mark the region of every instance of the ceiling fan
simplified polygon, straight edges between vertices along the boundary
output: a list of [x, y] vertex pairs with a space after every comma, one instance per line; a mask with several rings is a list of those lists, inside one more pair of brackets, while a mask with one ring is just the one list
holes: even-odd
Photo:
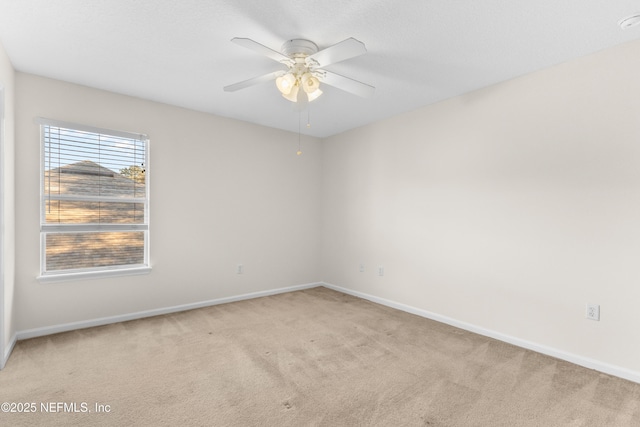
[[353, 38], [346, 39], [323, 50], [319, 50], [317, 45], [311, 41], [303, 39], [294, 39], [286, 41], [279, 52], [248, 38], [232, 38], [232, 42], [261, 54], [284, 65], [286, 69], [273, 72], [223, 87], [225, 91], [232, 92], [260, 83], [275, 80], [277, 87], [284, 98], [294, 103], [294, 108], [299, 111], [304, 110], [308, 103], [318, 98], [322, 93], [320, 82], [362, 97], [369, 97], [373, 95], [375, 88], [365, 83], [325, 70], [326, 66], [362, 55], [367, 52], [364, 44]]

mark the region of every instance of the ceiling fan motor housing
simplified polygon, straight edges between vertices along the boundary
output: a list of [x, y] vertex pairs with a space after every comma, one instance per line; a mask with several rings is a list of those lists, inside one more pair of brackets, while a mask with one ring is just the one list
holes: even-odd
[[304, 57], [312, 55], [318, 51], [318, 46], [314, 43], [308, 40], [302, 39], [292, 39], [285, 42], [282, 46], [281, 50], [283, 54], [291, 58], [300, 57]]

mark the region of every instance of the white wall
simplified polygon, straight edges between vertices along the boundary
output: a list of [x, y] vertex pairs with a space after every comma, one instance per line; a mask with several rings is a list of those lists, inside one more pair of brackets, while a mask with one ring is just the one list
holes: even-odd
[[14, 210], [14, 78], [14, 70], [3, 47], [0, 43], [0, 84], [4, 98], [4, 118], [2, 126], [3, 136], [0, 158], [1, 163], [0, 192], [2, 213], [0, 214], [2, 239], [0, 240], [3, 245], [0, 249], [2, 257], [2, 267], [0, 287], [0, 328], [0, 368], [2, 368], [6, 357], [11, 347], [16, 332], [13, 307], [14, 297], [14, 279], [15, 275], [14, 266], [15, 257], [14, 252], [15, 244], [14, 223], [15, 219]]
[[[16, 73], [16, 186], [20, 189], [16, 202], [17, 222], [17, 326], [20, 331], [168, 307], [319, 281], [319, 225], [320, 145], [317, 139], [303, 138], [303, 156], [296, 156], [298, 135], [157, 103], [137, 99], [22, 73]], [[100, 279], [65, 283], [40, 283], [35, 279], [39, 272], [39, 127], [33, 121], [37, 116], [111, 129], [145, 133], [150, 136], [150, 228], [152, 273], [148, 275]], [[245, 274], [236, 275], [237, 263], [244, 264]]]
[[[328, 283], [442, 316], [477, 327], [632, 372], [640, 379], [640, 309], [640, 51], [638, 41], [323, 140], [323, 216], [322, 237], [323, 279]], [[584, 319], [586, 302], [601, 304], [601, 322]], [[384, 277], [376, 276], [378, 264], [385, 267]], [[360, 263], [365, 263], [365, 272], [359, 273]]]
[[[640, 318], [640, 271], [637, 267], [640, 254], [640, 78], [640, 42], [635, 42], [323, 140], [304, 138], [302, 157], [296, 157], [297, 135], [21, 73], [16, 73], [16, 233], [15, 331], [89, 320], [325, 280], [329, 283], [410, 306], [536, 344], [640, 373], [640, 341], [635, 339]], [[149, 275], [47, 284], [38, 283], [39, 137], [34, 118], [39, 116], [107, 128], [147, 133], [151, 139], [151, 257], [154, 271]], [[601, 303], [602, 320], [596, 323], [583, 318], [586, 302]], [[12, 73], [0, 54], [0, 78]], [[245, 275], [234, 274], [238, 262], [245, 264]], [[376, 266], [385, 266], [385, 276], [376, 276]], [[14, 244], [11, 229], [6, 244]], [[13, 177], [13, 164], [4, 173]]]

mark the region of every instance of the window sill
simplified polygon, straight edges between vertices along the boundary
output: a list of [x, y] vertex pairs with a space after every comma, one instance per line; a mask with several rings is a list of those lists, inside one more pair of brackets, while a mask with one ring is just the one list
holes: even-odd
[[63, 282], [81, 280], [93, 279], [111, 277], [117, 277], [148, 274], [152, 271], [151, 267], [144, 266], [140, 267], [136, 267], [118, 269], [91, 271], [87, 271], [68, 273], [55, 273], [45, 274], [37, 277], [37, 280], [42, 283], [46, 283]]

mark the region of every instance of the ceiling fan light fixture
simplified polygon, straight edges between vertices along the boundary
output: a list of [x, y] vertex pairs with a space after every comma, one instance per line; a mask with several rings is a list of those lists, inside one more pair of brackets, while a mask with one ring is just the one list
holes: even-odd
[[293, 105], [294, 111], [299, 111], [297, 112], [303, 111], [305, 110], [309, 102], [308, 94], [303, 90], [298, 90], [297, 93], [297, 98]]
[[306, 93], [310, 94], [314, 92], [319, 89], [320, 83], [319, 79], [309, 72], [305, 72], [302, 76], [301, 80], [303, 88]]
[[292, 91], [295, 86], [296, 88], [296, 78], [292, 73], [288, 73], [282, 76], [281, 76], [276, 79], [276, 85], [279, 91], [284, 95], [289, 95]]
[[297, 85], [295, 85], [290, 88], [288, 93], [282, 93], [282, 96], [286, 99], [290, 101], [295, 103], [296, 102], [298, 97], [299, 89]]
[[309, 102], [311, 102], [318, 98], [323, 93], [322, 90], [318, 89], [310, 93], [307, 93]]

